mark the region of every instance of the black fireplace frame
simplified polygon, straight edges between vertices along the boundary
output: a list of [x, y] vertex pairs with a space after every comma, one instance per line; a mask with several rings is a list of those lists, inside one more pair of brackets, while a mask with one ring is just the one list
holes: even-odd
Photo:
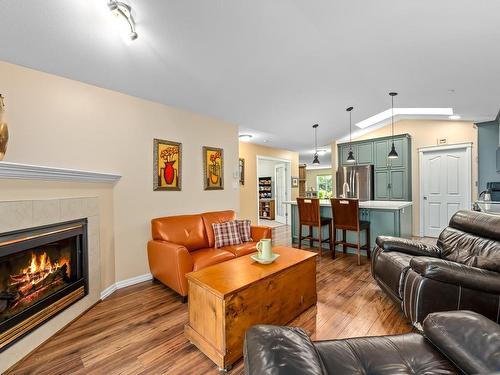
[[75, 260], [77, 263], [74, 267], [77, 272], [77, 280], [30, 306], [21, 312], [0, 323], [0, 340], [2, 334], [17, 327], [31, 317], [47, 308], [64, 297], [76, 292], [83, 287], [84, 293], [75, 299], [68, 303], [62, 308], [36, 324], [31, 326], [28, 330], [5, 344], [0, 343], [0, 353], [13, 344], [87, 295], [89, 291], [89, 285], [88, 274], [89, 270], [88, 263], [88, 222], [87, 218], [81, 219], [13, 231], [0, 234], [0, 258], [6, 256], [14, 254], [64, 239], [76, 237], [76, 251], [77, 255]]

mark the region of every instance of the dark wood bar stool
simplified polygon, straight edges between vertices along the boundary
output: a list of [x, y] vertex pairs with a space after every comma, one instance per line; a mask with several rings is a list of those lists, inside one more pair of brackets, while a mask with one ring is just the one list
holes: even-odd
[[[357, 248], [358, 258], [358, 265], [361, 265], [361, 257], [360, 250], [362, 249], [366, 250], [368, 259], [370, 259], [370, 223], [366, 221], [359, 221], [359, 199], [344, 199], [332, 198], [331, 203], [333, 219], [333, 254], [335, 253], [335, 249], [338, 244], [342, 244], [344, 254], [347, 247]], [[348, 231], [357, 231], [357, 244], [347, 242], [346, 233]], [[360, 235], [362, 230], [366, 230], [366, 244], [362, 246], [360, 244]], [[342, 230], [343, 237], [341, 241], [336, 240], [336, 230], [338, 229]]]
[[[332, 230], [332, 222], [331, 218], [325, 218], [320, 216], [320, 203], [318, 198], [297, 198], [299, 217], [299, 250], [301, 247], [302, 241], [307, 238], [310, 242], [310, 247], [313, 248], [314, 240], [319, 242], [320, 257], [322, 254], [322, 243], [327, 242], [329, 243], [330, 250], [332, 250], [331, 236]], [[324, 239], [323, 240], [321, 230], [323, 226], [328, 226], [328, 238]], [[305, 236], [302, 236], [302, 229], [303, 225], [309, 226], [309, 235]], [[318, 237], [313, 237], [313, 229], [318, 227]]]

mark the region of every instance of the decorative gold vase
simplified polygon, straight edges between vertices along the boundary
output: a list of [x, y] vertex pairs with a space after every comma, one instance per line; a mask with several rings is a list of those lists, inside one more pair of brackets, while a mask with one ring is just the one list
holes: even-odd
[[0, 93], [0, 162], [4, 157], [6, 152], [8, 140], [8, 127], [6, 123], [2, 122], [2, 119], [5, 106], [4, 105], [4, 98]]
[[6, 123], [0, 123], [0, 161], [3, 160], [4, 156], [6, 152], [8, 140], [8, 127]]

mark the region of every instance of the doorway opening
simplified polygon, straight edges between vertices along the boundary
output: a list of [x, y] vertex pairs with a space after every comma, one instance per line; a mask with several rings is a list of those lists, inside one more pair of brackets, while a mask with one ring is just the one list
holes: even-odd
[[452, 145], [419, 148], [420, 194], [420, 237], [438, 237], [441, 232], [448, 224], [451, 217], [459, 210], [471, 208], [472, 200], [472, 174], [471, 143], [465, 143]]
[[291, 199], [291, 160], [270, 157], [257, 155], [257, 160], [257, 214], [259, 225], [263, 225], [276, 227], [289, 224], [289, 204], [284, 203]]

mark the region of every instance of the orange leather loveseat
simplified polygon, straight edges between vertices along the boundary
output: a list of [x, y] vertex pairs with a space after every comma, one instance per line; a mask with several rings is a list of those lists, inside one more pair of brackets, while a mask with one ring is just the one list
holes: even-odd
[[238, 245], [214, 248], [215, 240], [212, 224], [234, 220], [236, 216], [234, 211], [220, 211], [191, 215], [186, 215], [157, 218], [152, 220], [152, 239], [148, 243], [148, 257], [150, 269], [153, 277], [179, 293], [183, 296], [187, 296], [188, 290], [188, 285], [185, 274], [189, 272], [199, 270], [208, 266], [251, 253], [256, 251], [256, 243], [263, 238], [272, 238], [272, 229], [268, 227], [252, 226], [251, 231], [253, 242], [248, 242]]

